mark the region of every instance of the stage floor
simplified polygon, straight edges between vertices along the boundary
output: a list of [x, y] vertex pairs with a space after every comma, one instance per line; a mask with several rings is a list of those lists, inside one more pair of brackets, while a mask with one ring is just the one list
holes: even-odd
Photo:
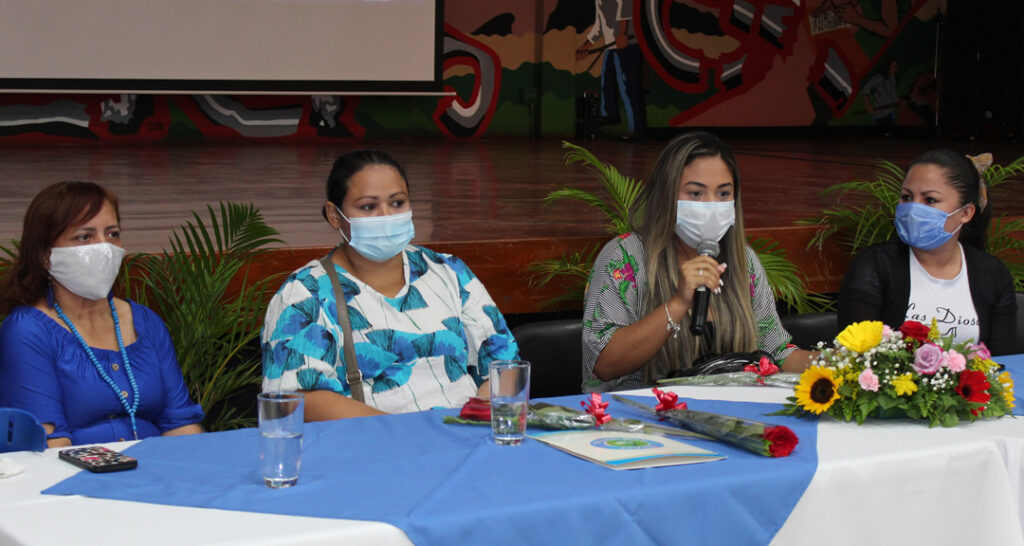
[[[191, 218], [189, 213], [220, 201], [252, 202], [260, 208], [269, 224], [279, 230], [287, 247], [332, 246], [339, 238], [320, 216], [327, 173], [337, 155], [360, 146], [385, 149], [408, 167], [418, 243], [496, 241], [603, 235], [605, 226], [599, 213], [573, 201], [543, 206], [544, 195], [564, 185], [597, 191], [598, 185], [582, 167], [566, 165], [560, 140], [485, 140], [466, 142], [408, 140], [323, 144], [176, 145], [0, 147], [0, 241], [19, 237], [23, 215], [31, 198], [45, 185], [62, 180], [90, 180], [109, 186], [120, 196], [125, 246], [132, 252], [152, 252], [165, 248], [170, 230]], [[960, 141], [944, 142], [931, 139], [856, 138], [748, 138], [727, 138], [741, 166], [746, 227], [756, 229], [791, 226], [795, 220], [813, 215], [827, 204], [818, 193], [832, 183], [872, 177], [880, 157], [905, 166], [918, 154], [932, 147], [948, 146], [966, 153], [994, 152], [997, 163], [1008, 163], [1024, 151], [1010, 143], [996, 146]], [[665, 142], [597, 140], [578, 142], [628, 176], [646, 178]], [[994, 198], [995, 214], [1024, 215], [1024, 191], [998, 193]]]

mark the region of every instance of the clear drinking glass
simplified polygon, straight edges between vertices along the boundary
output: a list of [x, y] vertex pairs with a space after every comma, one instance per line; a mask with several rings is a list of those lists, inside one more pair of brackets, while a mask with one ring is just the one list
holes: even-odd
[[304, 394], [295, 392], [266, 392], [258, 394], [260, 470], [265, 484], [272, 489], [293, 486], [298, 480], [301, 458], [304, 417]]
[[490, 376], [491, 420], [493, 437], [496, 445], [519, 445], [525, 436], [530, 379], [530, 363], [522, 360], [502, 360], [490, 362]]

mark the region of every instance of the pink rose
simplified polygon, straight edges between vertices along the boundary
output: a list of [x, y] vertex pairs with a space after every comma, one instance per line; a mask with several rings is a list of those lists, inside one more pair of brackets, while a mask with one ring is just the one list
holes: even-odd
[[971, 351], [968, 355], [970, 359], [974, 359], [987, 360], [991, 359], [991, 353], [983, 342], [976, 344], [972, 343], [968, 345], [968, 350]]
[[882, 333], [883, 339], [887, 339], [891, 337], [892, 333], [892, 328], [887, 325], [883, 325]]
[[919, 373], [925, 375], [933, 375], [941, 368], [943, 360], [943, 350], [933, 343], [924, 343], [915, 351], [914, 360], [912, 367]]
[[865, 368], [858, 377], [859, 385], [866, 391], [877, 392], [879, 388], [879, 381], [877, 377], [870, 368]]
[[943, 353], [943, 365], [954, 372], [962, 372], [966, 367], [966, 360], [964, 356], [957, 352], [952, 350], [949, 350]]

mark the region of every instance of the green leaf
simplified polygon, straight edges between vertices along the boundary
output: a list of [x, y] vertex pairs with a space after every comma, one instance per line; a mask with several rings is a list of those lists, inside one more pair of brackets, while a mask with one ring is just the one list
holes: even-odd
[[808, 293], [806, 286], [806, 277], [793, 262], [788, 259], [785, 249], [781, 248], [777, 242], [769, 238], [754, 238], [749, 241], [750, 247], [754, 250], [766, 273], [767, 280], [773, 291], [775, 298], [800, 313], [812, 313], [825, 311], [830, 308], [832, 304], [831, 299], [819, 294]]
[[631, 228], [630, 212], [643, 190], [643, 182], [624, 176], [612, 165], [602, 162], [588, 150], [563, 140], [566, 165], [580, 164], [597, 179], [602, 189], [602, 196], [576, 188], [564, 188], [551, 192], [545, 199], [545, 205], [563, 199], [572, 199], [580, 201], [587, 205], [598, 209], [605, 216], [607, 230], [614, 235], [628, 232]]
[[208, 415], [203, 423], [208, 430], [221, 430], [253, 425], [253, 418], [239, 414], [230, 400], [260, 383], [262, 375], [260, 352], [256, 342], [261, 329], [266, 302], [277, 287], [281, 274], [253, 281], [247, 271], [268, 245], [281, 243], [276, 231], [265, 223], [259, 210], [252, 204], [229, 203], [207, 208], [207, 219], [193, 212], [192, 219], [172, 232], [169, 238], [170, 249], [155, 255], [130, 255], [125, 262], [124, 289], [128, 296], [152, 308], [162, 317], [170, 332], [184, 377], [193, 399], [200, 403]]

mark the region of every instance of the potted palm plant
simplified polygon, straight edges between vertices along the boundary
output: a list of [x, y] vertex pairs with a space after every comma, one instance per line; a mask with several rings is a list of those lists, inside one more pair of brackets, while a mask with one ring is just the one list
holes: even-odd
[[192, 219], [173, 231], [170, 237], [170, 249], [157, 254], [133, 254], [126, 259], [121, 288], [127, 296], [154, 309], [163, 319], [170, 331], [186, 383], [194, 400], [200, 403], [207, 415], [203, 425], [209, 430], [223, 430], [254, 425], [255, 393], [262, 378], [260, 349], [258, 342], [267, 301], [276, 288], [280, 275], [253, 279], [249, 275], [249, 268], [269, 245], [281, 242], [275, 229], [266, 224], [259, 210], [253, 204], [219, 203], [218, 208], [208, 207], [208, 223], [193, 211]]

